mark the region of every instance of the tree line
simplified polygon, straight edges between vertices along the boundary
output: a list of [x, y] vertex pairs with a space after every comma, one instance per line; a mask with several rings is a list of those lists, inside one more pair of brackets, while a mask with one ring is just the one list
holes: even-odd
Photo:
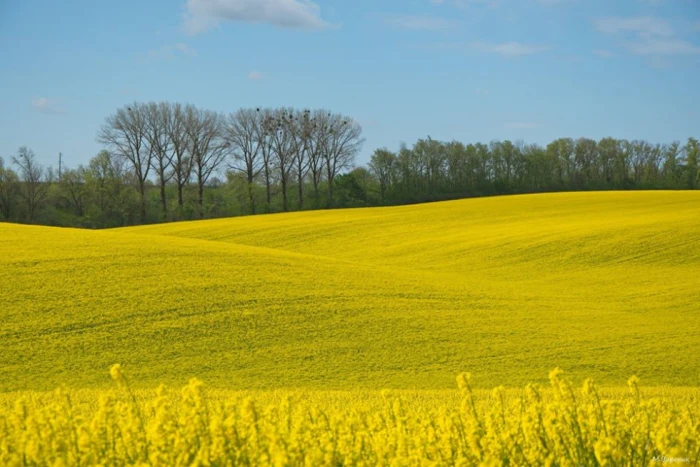
[[175, 220], [291, 210], [293, 202], [296, 209], [330, 207], [335, 205], [335, 181], [340, 174], [354, 167], [355, 158], [364, 143], [361, 126], [350, 117], [322, 109], [317, 110], [285, 108], [246, 108], [227, 115], [178, 103], [150, 102], [125, 106], [106, 118], [96, 138], [105, 148], [86, 165], [57, 173], [51, 168], [42, 167], [30, 149], [23, 146], [12, 160], [18, 171], [11, 170], [0, 157], [0, 212], [4, 220], [55, 225], [75, 225], [89, 227], [106, 227]]
[[0, 156], [0, 219], [7, 221], [98, 228], [180, 220], [309, 209], [388, 205], [501, 194], [588, 190], [666, 189], [696, 189], [700, 185], [699, 140], [690, 137], [685, 143], [655, 144], [640, 140], [560, 138], [544, 146], [507, 141], [467, 144], [423, 138], [410, 147], [403, 145], [397, 150], [377, 149], [366, 166], [355, 166], [355, 158], [364, 143], [361, 126], [350, 117], [324, 110], [245, 108], [227, 115], [175, 102], [130, 103], [106, 118], [96, 138], [106, 147], [85, 165], [59, 171], [41, 166], [32, 151], [24, 146], [6, 163]]
[[689, 138], [686, 143], [654, 144], [639, 140], [631, 141], [607, 137], [597, 141], [586, 138], [560, 138], [544, 146], [509, 141], [471, 144], [466, 145], [456, 141], [442, 142], [429, 138], [420, 140], [411, 148], [404, 146], [396, 153], [383, 148], [375, 151], [368, 166], [376, 180], [379, 188], [379, 199], [382, 204], [411, 202], [459, 197], [498, 194], [590, 190], [665, 189], [696, 189], [700, 184], [700, 171], [698, 167], [699, 149], [698, 139]]

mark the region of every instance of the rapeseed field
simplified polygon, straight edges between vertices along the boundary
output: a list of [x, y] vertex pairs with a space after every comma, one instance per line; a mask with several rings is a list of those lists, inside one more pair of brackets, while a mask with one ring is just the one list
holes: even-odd
[[663, 462], [699, 463], [700, 456], [700, 243], [700, 192], [611, 192], [515, 196], [398, 207], [284, 214], [96, 231], [0, 224], [0, 465], [572, 465], [646, 465]]
[[90, 390], [74, 393], [61, 388], [52, 394], [27, 393], [0, 396], [0, 464], [10, 466], [37, 465], [142, 465], [165, 466], [214, 465], [337, 466], [459, 466], [488, 465], [631, 466], [673, 462], [696, 465], [700, 459], [700, 390], [642, 391], [637, 378], [630, 378], [627, 391], [600, 390], [590, 379], [580, 389], [573, 386], [558, 368], [552, 371], [547, 389], [528, 384], [523, 390], [472, 390], [470, 374], [458, 375], [458, 391], [365, 391], [336, 393], [297, 391], [254, 392], [249, 394], [222, 390], [209, 393], [198, 379], [192, 379], [178, 394], [162, 386], [156, 391], [132, 391], [120, 365], [114, 365], [111, 372], [121, 391]]
[[306, 212], [96, 231], [0, 224], [0, 391], [51, 390], [64, 383], [72, 387], [109, 387], [103, 369], [118, 361], [132, 369], [134, 385], [146, 388], [162, 383], [181, 387], [194, 375], [216, 388], [243, 389], [450, 389], [456, 373], [473, 372], [477, 387], [520, 386], [533, 382], [545, 383], [550, 368], [565, 368], [577, 385], [589, 376], [605, 386], [622, 386], [630, 375], [637, 375], [649, 386], [700, 386], [700, 241], [700, 192], [601, 192], [497, 197], [398, 207]]

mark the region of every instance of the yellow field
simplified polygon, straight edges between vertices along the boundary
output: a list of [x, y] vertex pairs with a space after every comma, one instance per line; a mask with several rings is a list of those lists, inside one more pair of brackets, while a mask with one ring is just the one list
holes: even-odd
[[[96, 231], [0, 224], [0, 465], [144, 465], [397, 465], [543, 465], [646, 465], [662, 460], [698, 464], [700, 456], [700, 192], [613, 192], [535, 195], [477, 199], [404, 207], [307, 212]], [[518, 389], [531, 382], [545, 383], [552, 367], [564, 367], [578, 389], [553, 372], [547, 389]], [[112, 372], [122, 387], [116, 393], [105, 369], [120, 361], [133, 381], [128, 389], [119, 369]], [[475, 375], [470, 385], [463, 377], [456, 392], [455, 376], [465, 370]], [[211, 388], [205, 396], [198, 382], [186, 383], [196, 375]], [[648, 389], [638, 391], [636, 378], [626, 387], [629, 376], [637, 375]], [[186, 389], [154, 391], [160, 382]], [[46, 392], [67, 383], [70, 392]], [[582, 381], [592, 376], [603, 388]]]
[[550, 373], [551, 386], [545, 389], [530, 385], [523, 390], [507, 390], [500, 386], [491, 392], [471, 389], [470, 374], [457, 377], [459, 391], [365, 391], [351, 392], [266, 391], [240, 392], [221, 390], [207, 392], [200, 381], [194, 379], [178, 394], [161, 387], [156, 391], [131, 391], [118, 364], [110, 371], [122, 391], [86, 390], [71, 393], [59, 388], [54, 394], [25, 392], [0, 396], [0, 465], [134, 465], [173, 466], [207, 465], [227, 466], [252, 465], [299, 466], [465, 466], [482, 465], [633, 466], [672, 462], [695, 465], [700, 461], [700, 389], [640, 390], [636, 378], [629, 379], [629, 390], [600, 390], [588, 379], [580, 390], [573, 387], [558, 369]]
[[387, 208], [306, 212], [95, 231], [0, 224], [0, 390], [50, 390], [64, 383], [74, 387], [104, 387], [110, 384], [103, 370], [120, 361], [142, 388], [164, 383], [183, 386], [194, 375], [215, 387], [237, 389], [307, 388], [312, 389], [395, 388], [452, 389], [456, 373], [472, 371], [477, 387], [515, 386], [544, 381], [550, 368], [563, 367], [578, 385], [587, 376], [607, 386], [622, 386], [630, 375], [638, 375], [646, 386], [700, 386], [700, 192], [613, 192], [514, 196]]

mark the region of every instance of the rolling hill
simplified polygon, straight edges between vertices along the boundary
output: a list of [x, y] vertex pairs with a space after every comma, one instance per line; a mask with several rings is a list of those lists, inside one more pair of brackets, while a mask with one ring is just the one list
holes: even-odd
[[576, 378], [592, 376], [602, 384], [619, 385], [634, 373], [647, 385], [699, 386], [700, 376], [700, 192], [597, 192], [507, 196], [397, 207], [304, 212], [93, 231], [0, 224], [0, 390], [52, 389], [62, 382], [80, 388], [109, 386], [105, 368], [119, 361], [142, 387], [162, 382], [180, 384], [195, 375], [213, 386], [237, 389], [298, 388], [329, 389], [368, 388], [453, 388], [455, 373], [471, 371], [482, 386], [519, 385], [539, 380], [557, 365]]

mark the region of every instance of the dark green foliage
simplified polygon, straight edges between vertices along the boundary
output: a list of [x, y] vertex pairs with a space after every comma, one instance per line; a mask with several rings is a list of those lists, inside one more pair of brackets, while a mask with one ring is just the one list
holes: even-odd
[[[305, 210], [332, 206], [337, 208], [405, 204], [503, 194], [568, 191], [656, 189], [697, 189], [700, 185], [700, 145], [696, 138], [689, 138], [685, 146], [677, 142], [666, 145], [606, 138], [600, 140], [560, 138], [544, 147], [509, 141], [471, 144], [456, 142], [441, 142], [428, 138], [419, 141], [411, 148], [404, 146], [396, 153], [383, 148], [375, 151], [368, 165], [334, 177], [332, 191], [325, 175], [314, 180], [310, 172], [303, 179], [304, 200], [299, 201], [298, 178], [293, 170], [289, 177], [286, 204], [277, 173], [273, 171], [268, 203], [264, 172], [260, 171], [250, 186], [245, 175], [238, 171], [228, 171], [223, 178], [214, 176], [207, 182], [203, 193], [201, 218], [227, 217], [251, 214], [251, 196], [258, 213], [275, 213], [290, 209]], [[0, 220], [5, 221], [91, 228], [104, 228], [195, 219], [200, 218], [198, 185], [194, 180], [184, 185], [180, 204], [177, 183], [171, 181], [165, 186], [166, 216], [163, 215], [162, 196], [157, 181], [146, 180], [145, 185], [146, 218], [142, 219], [138, 181], [130, 167], [107, 151], [102, 151], [84, 167], [64, 171], [60, 180], [36, 163], [30, 150], [23, 148], [20, 155], [25, 163], [24, 169], [15, 164], [15, 171], [0, 158]], [[28, 173], [27, 160], [34, 164]]]

